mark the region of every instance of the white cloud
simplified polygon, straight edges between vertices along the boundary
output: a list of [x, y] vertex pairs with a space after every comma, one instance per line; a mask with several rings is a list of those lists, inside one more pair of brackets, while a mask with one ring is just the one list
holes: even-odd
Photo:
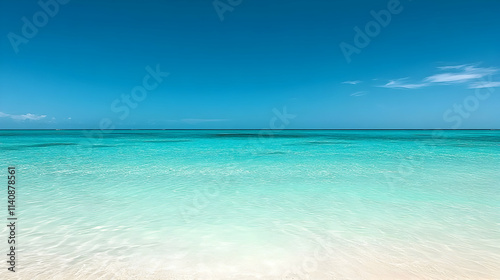
[[392, 88], [398, 88], [413, 89], [423, 87], [429, 85], [426, 83], [415, 84], [409, 83], [405, 83], [405, 81], [409, 78], [401, 78], [403, 79], [391, 80], [386, 84], [381, 86], [381, 87]]
[[456, 83], [466, 82], [474, 79], [478, 79], [482, 77], [481, 75], [477, 74], [457, 74], [445, 73], [443, 74], [439, 74], [428, 77], [425, 80], [432, 83], [441, 83], [458, 82]]
[[439, 69], [444, 70], [456, 69], [460, 69], [465, 67], [469, 65], [466, 64], [461, 65], [447, 66], [438, 67]]
[[360, 83], [363, 82], [359, 80], [355, 80], [353, 81], [345, 81], [341, 83], [344, 84], [348, 84], [355, 85]]
[[349, 96], [353, 96], [357, 97], [362, 96], [367, 94], [369, 92], [363, 91], [359, 91], [354, 93], [353, 93]]
[[40, 120], [46, 117], [46, 115], [37, 115], [29, 113], [22, 115], [16, 115], [8, 114], [1, 112], [0, 113], [0, 117], [4, 117], [13, 119], [14, 120], [22, 120], [20, 121], [29, 120]]
[[491, 85], [489, 87], [494, 87], [498, 86], [496, 82], [490, 82], [488, 83], [479, 81], [499, 71], [499, 69], [491, 67], [487, 68], [467, 64], [461, 65], [447, 66], [437, 67], [441, 70], [446, 70], [446, 72], [428, 76], [421, 81], [416, 83], [407, 83], [408, 78], [391, 80], [386, 84], [380, 87], [393, 88], [398, 88], [413, 89], [435, 85], [444, 85], [466, 83], [470, 83], [468, 88], [473, 88], [488, 87], [483, 84]]
[[[484, 77], [493, 74], [499, 70], [495, 68], [480, 68], [470, 65], [461, 65], [459, 66], [445, 66], [444, 69], [453, 69], [458, 71], [439, 74], [433, 75], [426, 78], [425, 77], [425, 81], [432, 83], [459, 83], [468, 82], [472, 80], [480, 79]], [[453, 67], [455, 68], [448, 68]], [[443, 69], [443, 67], [440, 68]]]
[[469, 88], [473, 89], [482, 88], [487, 88], [500, 87], [500, 82], [477, 82], [470, 85], [469, 84]]

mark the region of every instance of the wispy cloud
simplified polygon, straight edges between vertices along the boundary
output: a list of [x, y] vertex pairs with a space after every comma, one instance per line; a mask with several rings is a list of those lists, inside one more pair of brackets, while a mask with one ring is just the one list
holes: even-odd
[[227, 119], [183, 119], [180, 121], [186, 123], [190, 124], [194, 124], [210, 122], [220, 122], [227, 121]]
[[489, 87], [487, 85], [495, 87], [498, 86], [497, 82], [481, 82], [481, 80], [499, 71], [499, 68], [487, 67], [489, 68], [475, 66], [470, 64], [466, 64], [462, 65], [455, 65], [438, 67], [441, 71], [445, 70], [447, 72], [432, 75], [425, 78], [421, 82], [413, 83], [407, 82], [409, 78], [391, 80], [380, 87], [393, 88], [397, 88], [414, 89], [428, 86], [439, 85], [445, 85], [465, 83], [470, 83], [469, 88]]
[[345, 81], [341, 83], [344, 84], [348, 84], [355, 85], [360, 83], [363, 81], [358, 80], [354, 80], [352, 81]]
[[477, 74], [459, 74], [445, 73], [443, 74], [439, 74], [431, 76], [426, 78], [426, 82], [427, 81], [431, 83], [461, 83], [476, 79], [483, 77]]
[[40, 120], [46, 117], [46, 115], [37, 115], [29, 113], [21, 115], [16, 115], [8, 114], [1, 112], [0, 113], [0, 117], [10, 118], [14, 120], [19, 120], [23, 121], [28, 120]]
[[409, 79], [407, 78], [401, 78], [403, 79], [391, 80], [386, 84], [381, 86], [381, 87], [390, 88], [399, 88], [412, 89], [424, 87], [428, 85], [428, 83], [416, 83], [418, 84], [412, 83], [407, 83], [405, 82]]
[[469, 84], [469, 88], [474, 89], [483, 88], [487, 88], [500, 87], [500, 82], [478, 82], [474, 83], [473, 82], [470, 86]]
[[349, 96], [353, 96], [357, 97], [365, 95], [369, 92], [366, 91], [360, 91], [353, 93]]
[[[427, 77], [425, 80], [431, 83], [461, 83], [468, 82], [472, 80], [480, 79], [487, 76], [493, 74], [499, 70], [495, 68], [481, 68], [470, 65], [461, 65], [459, 66], [445, 66], [445, 68], [448, 67], [447, 69], [452, 69], [457, 71], [438, 74]], [[454, 67], [450, 68], [449, 67]]]
[[469, 65], [466, 64], [462, 64], [464, 65], [457, 65], [449, 66], [445, 66], [437, 67], [438, 69], [445, 70], [456, 69], [460, 69], [465, 67]]

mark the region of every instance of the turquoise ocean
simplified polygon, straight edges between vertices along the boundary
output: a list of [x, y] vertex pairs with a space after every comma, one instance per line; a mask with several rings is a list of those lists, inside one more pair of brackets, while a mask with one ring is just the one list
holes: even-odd
[[[424, 130], [114, 130], [0, 130], [0, 167], [3, 189], [1, 193], [2, 217], [7, 224], [7, 167], [16, 167], [17, 255], [16, 274], [7, 271], [6, 261], [7, 241], [0, 247], [3, 257], [0, 279], [500, 279], [500, 131], [477, 130], [436, 131]], [[7, 239], [8, 229], [4, 225], [0, 231], [2, 241]]]

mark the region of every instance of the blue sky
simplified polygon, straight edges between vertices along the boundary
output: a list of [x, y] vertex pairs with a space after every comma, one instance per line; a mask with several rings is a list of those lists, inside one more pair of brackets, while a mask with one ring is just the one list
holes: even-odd
[[0, 2], [0, 35], [0, 128], [330, 128], [500, 128], [500, 21], [498, 17], [500, 2], [492, 0], [458, 1], [391, 0], [387, 1], [331, 1], [317, 0], [275, 1], [254, 0], [186, 1], [122, 1], [44, 0], [40, 2], [20, 0]]

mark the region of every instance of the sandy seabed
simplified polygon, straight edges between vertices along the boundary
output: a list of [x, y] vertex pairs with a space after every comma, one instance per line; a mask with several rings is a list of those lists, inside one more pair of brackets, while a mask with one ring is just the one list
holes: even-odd
[[91, 258], [84, 256], [77, 256], [70, 260], [41, 254], [28, 256], [16, 268], [17, 272], [13, 273], [4, 268], [0, 275], [1, 279], [126, 279], [343, 279], [488, 279], [500, 279], [499, 253], [485, 251], [483, 255], [472, 255], [465, 252], [452, 251], [436, 253], [436, 248], [391, 249], [379, 247], [363, 247], [346, 245], [332, 250], [319, 246], [314, 250], [301, 255], [281, 259], [244, 257], [240, 254], [231, 259], [215, 259], [215, 256], [205, 255], [184, 256], [177, 258], [165, 258], [161, 256], [111, 258], [102, 256]]

